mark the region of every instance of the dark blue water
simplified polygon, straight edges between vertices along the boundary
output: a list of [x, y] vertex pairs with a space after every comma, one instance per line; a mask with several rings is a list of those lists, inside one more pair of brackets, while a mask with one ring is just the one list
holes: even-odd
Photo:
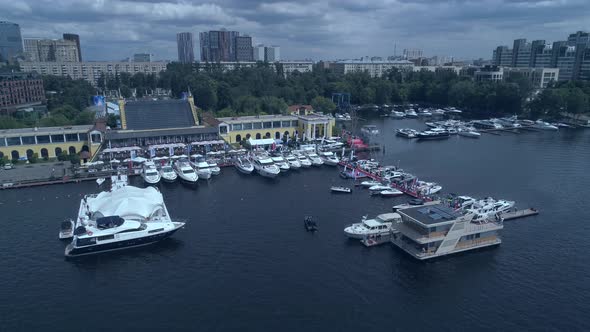
[[[378, 199], [359, 189], [351, 195], [331, 195], [329, 185], [345, 183], [332, 168], [310, 169], [282, 176], [276, 181], [240, 175], [230, 167], [209, 183], [192, 190], [179, 184], [161, 187], [170, 212], [176, 217], [190, 219], [188, 226], [168, 240], [153, 246], [70, 261], [63, 260], [64, 244], [56, 239], [60, 221], [76, 214], [81, 194], [97, 191], [94, 182], [0, 192], [2, 227], [0, 238], [0, 331], [62, 330], [73, 331], [181, 329], [207, 331], [250, 330], [277, 331], [504, 330], [589, 330], [590, 296], [590, 213], [588, 209], [590, 146], [590, 130], [495, 135], [485, 135], [480, 140], [457, 137], [444, 141], [419, 143], [395, 137], [392, 128], [402, 126], [422, 127], [418, 120], [375, 120], [382, 132], [378, 140], [386, 149], [371, 156], [398, 165], [424, 179], [440, 182], [448, 192], [516, 200], [520, 207], [534, 206], [542, 210], [539, 216], [507, 222], [503, 234], [503, 243], [499, 247], [421, 263], [388, 245], [368, 249], [343, 237], [344, 225], [358, 221], [362, 215], [389, 212], [392, 205], [408, 198]], [[308, 213], [318, 218], [321, 230], [315, 234], [305, 233], [301, 219]]]

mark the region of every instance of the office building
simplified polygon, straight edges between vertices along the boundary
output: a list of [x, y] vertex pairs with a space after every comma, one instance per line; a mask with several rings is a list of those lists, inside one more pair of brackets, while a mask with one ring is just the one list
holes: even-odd
[[518, 75], [522, 77], [527, 78], [531, 83], [534, 88], [546, 88], [550, 82], [559, 80], [560, 70], [557, 68], [532, 68], [503, 68], [503, 75], [504, 79], [508, 79], [513, 75]]
[[0, 21], [0, 61], [6, 61], [11, 60], [23, 53], [23, 45], [20, 28], [18, 24], [13, 23], [4, 21]]
[[423, 51], [420, 49], [404, 49], [403, 52], [403, 58], [407, 60], [411, 60], [421, 58], [423, 57]]
[[199, 35], [199, 39], [201, 55], [201, 62], [207, 62], [236, 61], [236, 38], [239, 37], [239, 32], [235, 31], [229, 31], [222, 29], [223, 30], [215, 31], [201, 32]]
[[287, 76], [295, 72], [304, 73], [313, 71], [313, 62], [311, 61], [279, 61], [278, 64], [282, 66], [283, 73], [286, 77]]
[[337, 61], [333, 64], [334, 72], [342, 74], [346, 74], [352, 72], [367, 72], [372, 77], [380, 77], [388, 71], [394, 68], [412, 70], [413, 67], [413, 63], [407, 60], [379, 61], [373, 62], [369, 60], [362, 60], [347, 60]]
[[32, 73], [11, 73], [9, 74], [0, 74], [0, 114], [10, 114], [20, 109], [42, 104], [45, 100], [45, 93], [42, 79], [39, 75]]
[[109, 62], [19, 62], [21, 71], [26, 72], [36, 72], [42, 75], [69, 76], [73, 79], [83, 79], [96, 86], [101, 74], [118, 76], [122, 72], [128, 73], [132, 75], [137, 73], [152, 74], [158, 75], [161, 71], [166, 70], [168, 62], [161, 61], [155, 62], [122, 62], [113, 61]]
[[265, 49], [265, 61], [268, 62], [275, 62], [280, 61], [280, 47], [276, 45], [271, 45], [273, 46], [266, 46]]
[[[36, 49], [38, 53], [36, 56], [39, 62], [79, 62], [78, 46], [75, 41], [60, 39], [38, 39], [36, 42]], [[30, 41], [30, 43], [34, 43], [34, 41]]]
[[153, 60], [153, 54], [147, 53], [137, 53], [133, 55], [133, 62], [152, 62]]
[[24, 53], [26, 61], [39, 61], [39, 57], [38, 42], [40, 40], [42, 40], [42, 38], [24, 38], [23, 41], [24, 49]]
[[254, 53], [253, 60], [256, 61], [265, 61], [265, 49], [264, 45], [260, 44], [255, 46], [253, 51]]
[[193, 34], [189, 32], [183, 32], [177, 34], [178, 61], [186, 64], [194, 62], [194, 49]]
[[237, 36], [235, 39], [235, 54], [236, 56], [235, 61], [254, 61], [253, 55], [252, 38], [249, 36]]
[[481, 68], [474, 73], [474, 80], [478, 82], [488, 81], [495, 82], [502, 81], [504, 77], [503, 68], [496, 66], [486, 66]]
[[66, 40], [75, 42], [76, 44], [78, 55], [78, 61], [82, 61], [82, 57], [80, 44], [80, 40], [79, 35], [70, 33], [64, 33], [63, 35], [63, 39]]

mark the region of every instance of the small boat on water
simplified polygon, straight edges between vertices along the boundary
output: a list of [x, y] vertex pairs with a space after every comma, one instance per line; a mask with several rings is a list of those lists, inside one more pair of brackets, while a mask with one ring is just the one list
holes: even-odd
[[438, 200], [427, 202], [421, 199], [411, 199], [406, 203], [393, 206], [392, 208], [394, 212], [399, 210], [418, 206], [422, 206], [435, 205], [441, 203]]
[[359, 184], [362, 186], [368, 188], [374, 186], [381, 185], [381, 182], [374, 180], [366, 180], [368, 181], [363, 181]]
[[311, 216], [306, 216], [304, 219], [304, 226], [306, 230], [310, 232], [314, 232], [318, 230], [318, 226]]
[[161, 179], [160, 173], [158, 171], [153, 161], [146, 161], [143, 166], [142, 170], [141, 175], [145, 183], [152, 185], [159, 183]]
[[333, 186], [329, 189], [333, 192], [336, 193], [352, 193], [352, 189], [347, 187], [337, 186]]
[[220, 168], [215, 160], [209, 159], [211, 160], [207, 160], [208, 165], [209, 163], [209, 168], [211, 172], [212, 175], [218, 175], [221, 173], [221, 169]]
[[477, 132], [478, 131], [463, 129], [465, 130], [462, 130], [458, 131], [458, 135], [465, 137], [474, 138], [479, 138], [481, 135], [481, 133]]
[[369, 135], [375, 135], [379, 134], [379, 131], [376, 125], [366, 125], [361, 128], [361, 132], [362, 132]]
[[392, 111], [390, 115], [393, 118], [397, 119], [401, 119], [405, 118], [406, 114], [403, 112], [396, 111]]
[[59, 234], [59, 238], [60, 240], [64, 239], [68, 239], [73, 237], [73, 233], [75, 225], [73, 220], [69, 219], [61, 223], [60, 228]]
[[291, 169], [296, 170], [300, 169], [302, 166], [300, 162], [297, 157], [291, 154], [290, 154], [286, 156], [285, 159], [288, 163]]
[[535, 128], [543, 130], [557, 130], [560, 129], [556, 126], [549, 123], [545, 122], [541, 120], [537, 120], [533, 126]]
[[106, 180], [106, 179], [102, 177], [98, 178], [96, 180], [98, 186], [101, 186], [103, 182], [104, 183]]
[[312, 153], [308, 153], [307, 156], [311, 162], [312, 165], [315, 166], [320, 166], [324, 164], [323, 160], [314, 152], [310, 152]]
[[252, 159], [252, 163], [256, 171], [261, 175], [265, 177], [274, 178], [281, 172], [279, 166], [275, 165], [271, 158], [266, 156], [257, 156]]
[[339, 161], [338, 157], [332, 152], [328, 151], [326, 152], [322, 152], [320, 153], [320, 157], [324, 163], [325, 164], [330, 166], [334, 166], [338, 165]]
[[192, 164], [199, 179], [204, 180], [208, 180], [211, 178], [212, 174], [211, 169], [210, 171], [209, 164], [205, 161], [200, 161]]
[[417, 118], [418, 116], [418, 114], [413, 110], [415, 109], [410, 109], [406, 111], [405, 112], [405, 117], [410, 118]]
[[301, 153], [298, 157], [298, 159], [300, 163], [301, 167], [308, 168], [312, 166], [312, 163], [310, 159], [306, 156], [302, 154]]
[[161, 177], [163, 181], [168, 182], [175, 182], [178, 177], [172, 166], [168, 165], [163, 165], [159, 172]]
[[396, 135], [402, 137], [409, 138], [413, 138], [417, 137], [418, 131], [413, 129], [405, 128], [401, 129], [399, 129], [396, 131]]
[[403, 192], [394, 188], [389, 189], [385, 190], [384, 190], [380, 192], [380, 195], [386, 197], [392, 197], [399, 196], [404, 194]]
[[360, 223], [355, 223], [345, 228], [344, 232], [347, 237], [355, 239], [363, 239], [369, 236], [384, 235], [388, 235], [394, 225], [401, 222], [401, 216], [396, 213], [387, 213], [378, 215], [375, 219], [368, 219], [364, 215]]
[[245, 158], [240, 158], [240, 157], [235, 160], [234, 165], [237, 170], [241, 173], [246, 174], [250, 174], [254, 171], [254, 167], [250, 161]]
[[416, 136], [419, 140], [433, 140], [448, 139], [450, 136], [448, 131], [444, 130], [436, 130], [432, 129], [434, 130], [429, 130], [417, 133]]
[[198, 180], [198, 175], [188, 161], [185, 161], [179, 160], [174, 163], [174, 169], [178, 177], [184, 182], [190, 184], [196, 184]]
[[277, 156], [271, 158], [275, 165], [278, 166], [281, 172], [286, 172], [290, 169], [290, 165], [288, 161], [286, 161], [283, 157], [279, 156]]

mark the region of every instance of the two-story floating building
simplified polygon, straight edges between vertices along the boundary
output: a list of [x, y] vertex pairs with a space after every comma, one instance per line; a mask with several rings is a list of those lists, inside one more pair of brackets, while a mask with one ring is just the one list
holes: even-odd
[[503, 222], [499, 217], [480, 222], [473, 221], [474, 214], [464, 214], [456, 211], [449, 207], [440, 204], [403, 209], [396, 211], [402, 216], [402, 222], [396, 225], [397, 232], [392, 235], [391, 242], [409, 254], [418, 259], [423, 260], [484, 247], [499, 245], [501, 240], [497, 232], [503, 228]]

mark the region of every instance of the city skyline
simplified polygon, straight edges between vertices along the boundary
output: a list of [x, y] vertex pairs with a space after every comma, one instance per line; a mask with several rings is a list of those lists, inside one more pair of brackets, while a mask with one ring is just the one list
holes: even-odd
[[[588, 30], [585, 13], [590, 12], [590, 3], [583, 1], [527, 1], [487, 0], [480, 2], [463, 1], [460, 5], [443, 1], [426, 2], [422, 0], [406, 1], [402, 0], [362, 1], [247, 1], [225, 0], [212, 3], [167, 0], [123, 1], [80, 1], [60, 0], [49, 3], [26, 0], [18, 2], [0, 0], [4, 15], [0, 20], [18, 23], [21, 27], [23, 37], [49, 37], [59, 35], [64, 31], [76, 31], [82, 41], [82, 53], [88, 55], [88, 60], [114, 60], [147, 50], [155, 55], [156, 59], [176, 59], [176, 32], [190, 31], [196, 36], [199, 32], [224, 28], [255, 36], [254, 44], [281, 45], [283, 58], [296, 59], [330, 59], [353, 58], [369, 55], [385, 56], [393, 55], [395, 44], [398, 56], [404, 48], [420, 48], [426, 56], [447, 55], [457, 58], [489, 58], [489, 50], [518, 38], [557, 40], [573, 31]], [[200, 58], [200, 51], [196, 49], [195, 58]]]

